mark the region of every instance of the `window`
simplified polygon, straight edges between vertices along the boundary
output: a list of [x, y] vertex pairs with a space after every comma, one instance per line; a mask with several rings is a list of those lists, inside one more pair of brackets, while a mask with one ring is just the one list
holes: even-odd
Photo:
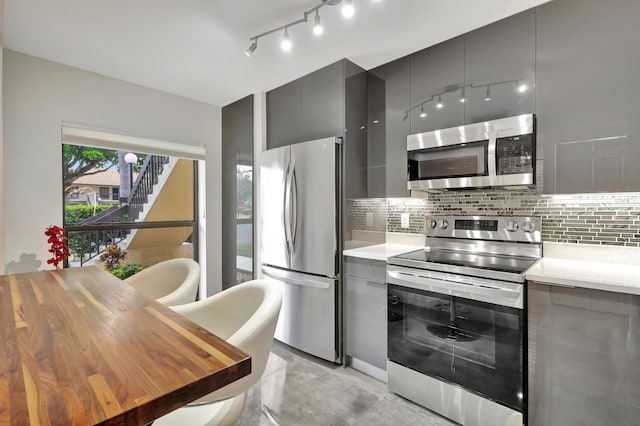
[[99, 190], [99, 198], [102, 200], [106, 200], [110, 199], [110, 194], [109, 196], [110, 190], [110, 188], [108, 187], [100, 187]]
[[82, 194], [87, 204], [72, 205], [70, 197], [65, 196], [64, 215], [64, 226], [67, 231], [71, 255], [65, 266], [81, 266], [95, 263], [108, 245], [115, 244], [127, 252], [127, 261], [146, 267], [163, 260], [178, 257], [198, 258], [197, 181], [198, 161], [190, 159], [151, 154], [135, 153], [136, 163], [127, 163], [122, 160], [127, 152], [70, 144], [63, 144], [63, 179], [65, 183], [65, 195]]

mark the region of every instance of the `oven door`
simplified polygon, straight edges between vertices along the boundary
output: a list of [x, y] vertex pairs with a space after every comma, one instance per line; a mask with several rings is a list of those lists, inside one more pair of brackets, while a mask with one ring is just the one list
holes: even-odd
[[388, 288], [388, 357], [390, 361], [440, 380], [457, 385], [469, 391], [523, 413], [523, 342], [524, 330], [522, 309], [468, 299], [453, 295], [390, 284]]

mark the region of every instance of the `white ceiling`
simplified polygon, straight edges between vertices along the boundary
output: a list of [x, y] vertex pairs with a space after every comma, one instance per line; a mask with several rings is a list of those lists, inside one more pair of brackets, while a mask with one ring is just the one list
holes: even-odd
[[13, 50], [216, 105], [222, 106], [252, 93], [271, 89], [345, 57], [368, 69], [542, 3], [546, 0], [354, 0], [356, 15], [348, 22], [341, 17], [340, 6], [326, 6], [320, 10], [325, 32], [319, 39], [311, 34], [311, 22], [289, 29], [294, 48], [288, 54], [280, 51], [281, 34], [274, 34], [261, 39], [251, 60], [243, 52], [248, 46], [250, 37], [300, 18], [303, 12], [318, 4], [319, 0], [5, 0], [5, 47]]

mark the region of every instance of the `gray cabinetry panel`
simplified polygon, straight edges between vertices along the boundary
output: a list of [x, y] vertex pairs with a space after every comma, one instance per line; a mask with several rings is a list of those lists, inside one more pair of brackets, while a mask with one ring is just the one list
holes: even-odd
[[[412, 134], [462, 125], [464, 121], [464, 104], [460, 102], [460, 89], [464, 83], [464, 59], [464, 35], [415, 53], [411, 55], [411, 94], [410, 133]], [[438, 101], [442, 101], [442, 108], [437, 108]], [[427, 116], [421, 116], [423, 109]]]
[[344, 87], [343, 61], [339, 61], [305, 76], [302, 80], [302, 123], [304, 139], [295, 142], [319, 139], [327, 137], [334, 137], [343, 135], [345, 126]]
[[544, 156], [544, 193], [571, 193], [609, 191], [640, 191], [640, 87], [638, 83], [640, 32], [637, 28], [640, 17], [640, 2], [633, 0], [618, 0], [607, 2], [595, 0], [562, 0], [547, 3], [537, 8], [537, 91], [538, 145]]
[[[369, 89], [368, 136], [368, 153], [371, 157], [368, 162], [368, 177], [375, 180], [369, 185], [370, 192], [369, 197], [407, 197], [409, 193], [407, 186], [407, 165], [406, 142], [410, 129], [410, 57], [404, 57], [369, 71], [369, 80], [372, 85]], [[386, 188], [381, 196], [383, 181]]]
[[385, 263], [380, 261], [372, 261], [350, 258], [346, 258], [345, 295], [344, 319], [345, 333], [345, 354], [358, 359], [386, 371], [387, 349], [387, 300], [385, 278]]
[[599, 425], [636, 425], [640, 414], [640, 370], [637, 365], [640, 354], [640, 296], [586, 289], [551, 286], [538, 283], [528, 283], [528, 338], [529, 424], [535, 426], [560, 425], [566, 426]]
[[284, 85], [268, 92], [266, 96], [267, 112], [267, 149], [279, 147], [294, 143], [301, 142], [303, 137], [302, 105], [303, 95], [303, 85], [302, 80], [298, 79]]
[[344, 85], [343, 62], [340, 61], [272, 90], [267, 93], [267, 148], [269, 149], [290, 144], [328, 137], [342, 136], [344, 132]]
[[472, 123], [534, 112], [535, 62], [535, 10], [533, 9], [491, 24], [466, 34], [464, 38], [465, 96], [465, 123]]
[[[222, 202], [221, 206], [222, 214], [222, 283], [223, 289], [229, 288], [239, 282], [239, 276], [251, 277], [249, 274], [238, 275], [237, 254], [237, 242], [238, 234], [236, 230], [238, 223], [237, 215], [238, 205], [238, 174], [237, 165], [253, 166], [253, 94], [222, 108]], [[252, 226], [248, 224], [243, 226]]]

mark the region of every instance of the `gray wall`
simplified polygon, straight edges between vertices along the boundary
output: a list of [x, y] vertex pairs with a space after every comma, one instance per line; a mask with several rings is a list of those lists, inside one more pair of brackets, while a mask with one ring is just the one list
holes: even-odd
[[220, 176], [221, 140], [221, 109], [217, 107], [4, 49], [4, 136], [3, 189], [7, 202], [3, 203], [5, 255], [3, 261], [5, 268], [13, 272], [44, 269], [48, 255], [43, 232], [51, 224], [62, 224], [62, 194], [61, 127], [63, 121], [83, 124], [130, 134], [189, 144], [203, 144], [206, 148], [206, 192], [207, 244], [206, 257], [208, 294], [216, 293], [221, 287], [221, 245], [220, 230], [221, 180]]

